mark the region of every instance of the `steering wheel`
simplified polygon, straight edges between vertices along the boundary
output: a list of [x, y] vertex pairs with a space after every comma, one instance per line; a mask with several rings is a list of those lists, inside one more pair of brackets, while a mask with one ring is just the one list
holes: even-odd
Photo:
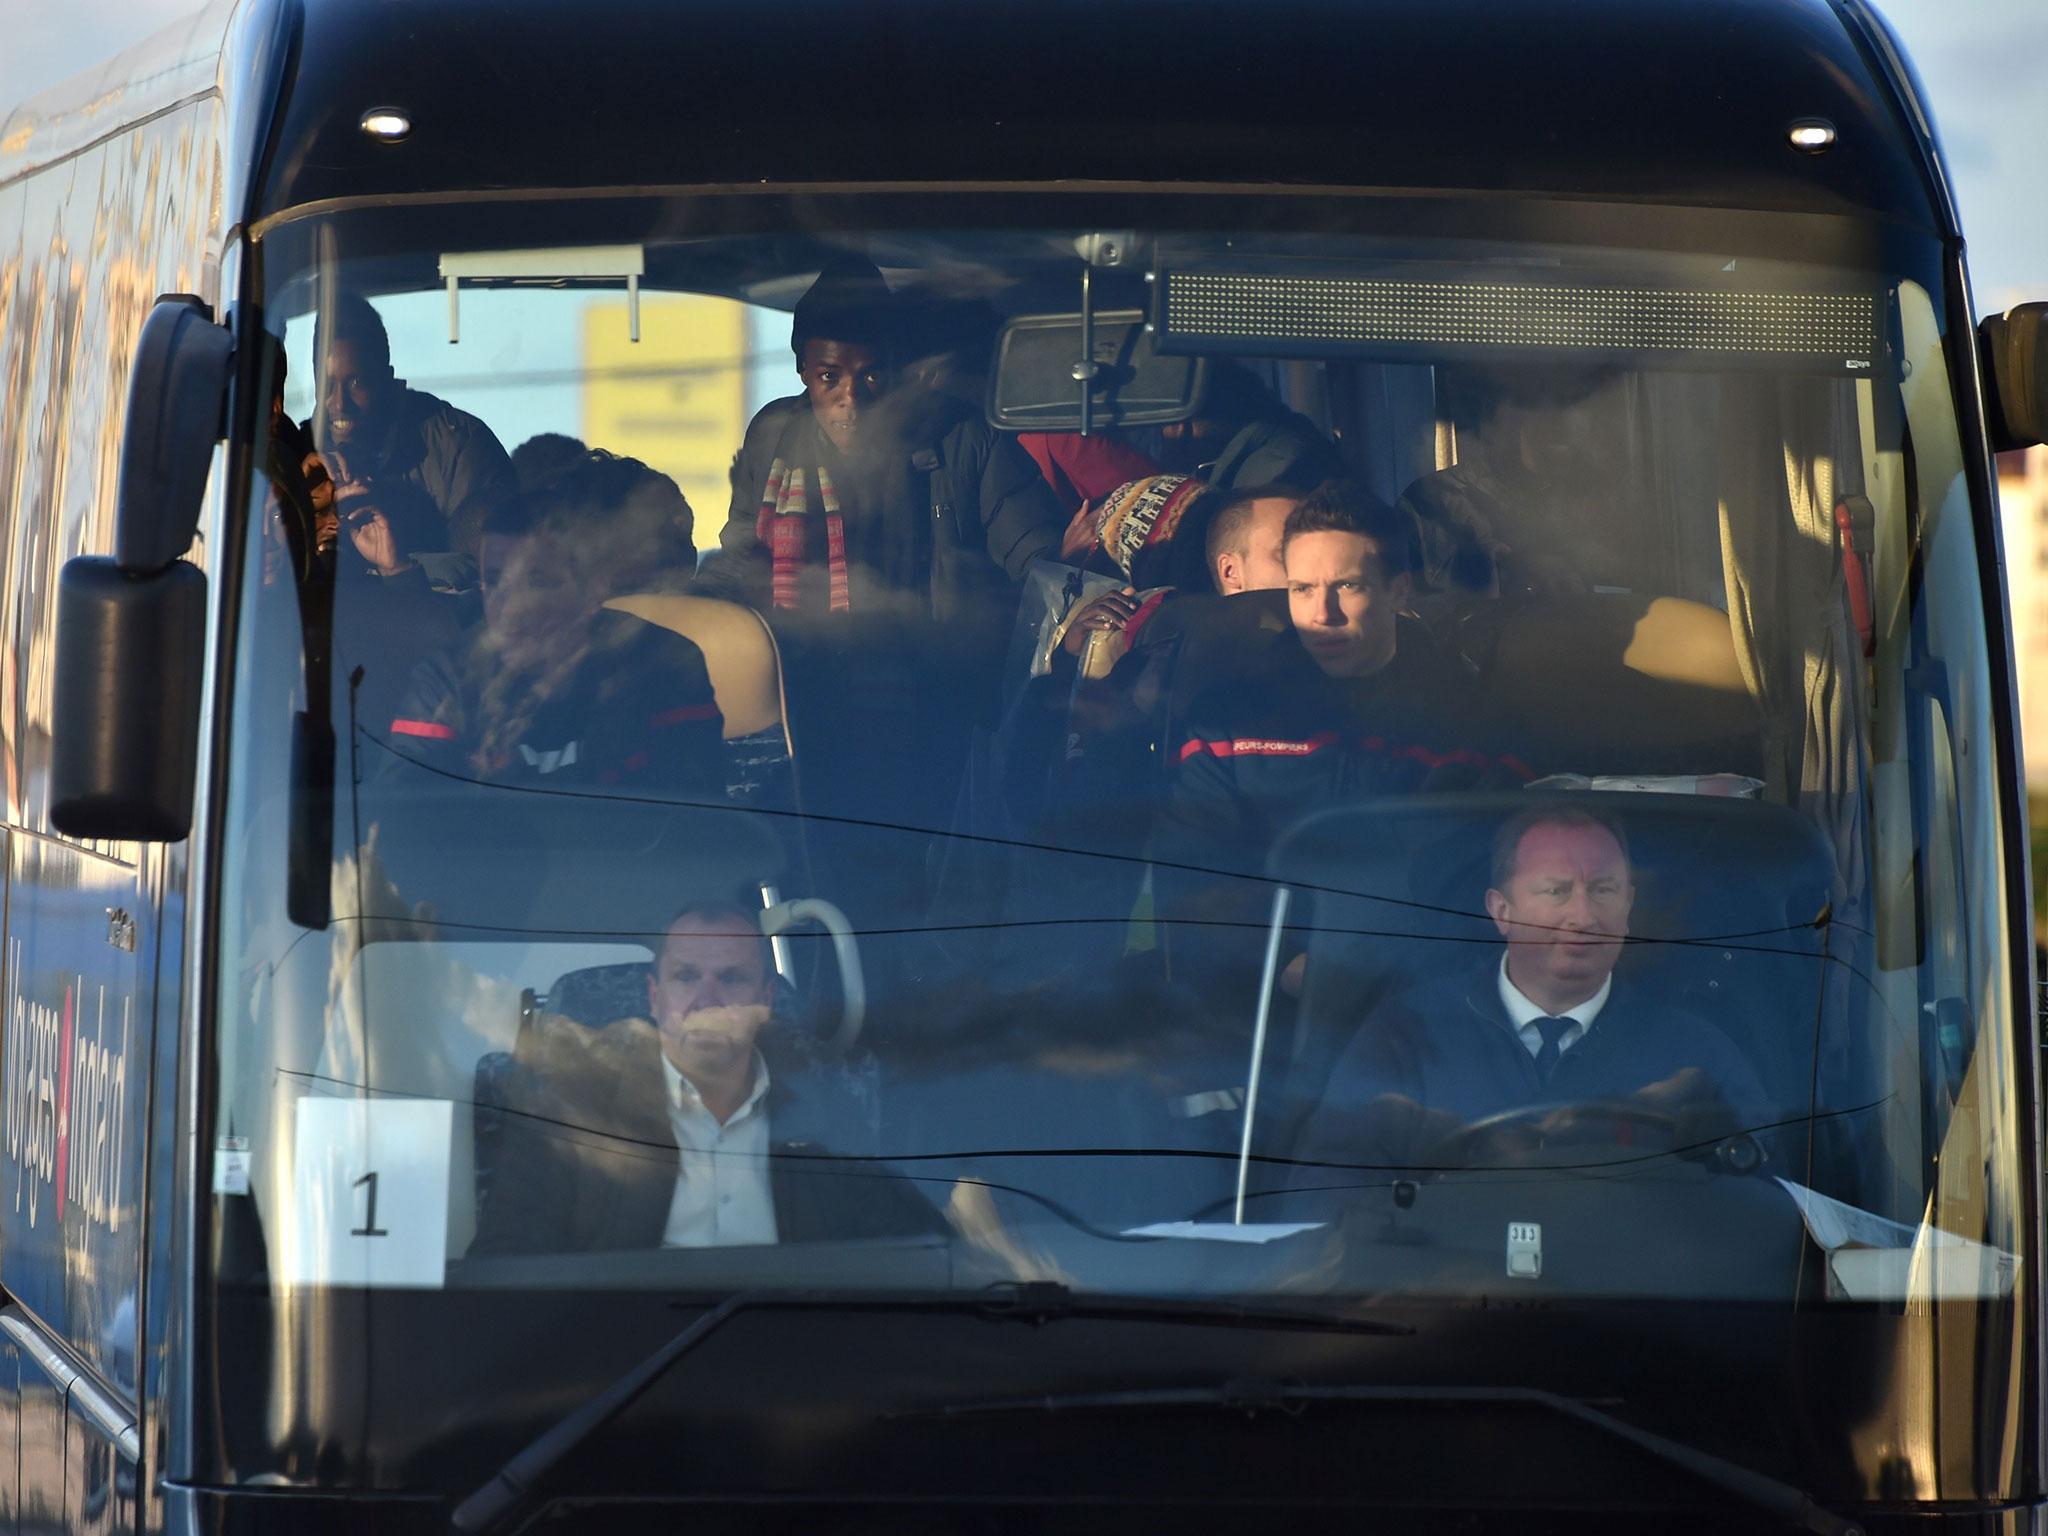
[[1429, 1164], [1459, 1166], [1489, 1142], [1524, 1127], [1536, 1133], [1539, 1148], [1551, 1135], [1570, 1134], [1576, 1141], [1579, 1130], [1588, 1124], [1647, 1129], [1657, 1134], [1667, 1146], [1678, 1142], [1680, 1126], [1678, 1117], [1627, 1099], [1599, 1099], [1595, 1100], [1526, 1104], [1489, 1114], [1446, 1133], [1427, 1154]]

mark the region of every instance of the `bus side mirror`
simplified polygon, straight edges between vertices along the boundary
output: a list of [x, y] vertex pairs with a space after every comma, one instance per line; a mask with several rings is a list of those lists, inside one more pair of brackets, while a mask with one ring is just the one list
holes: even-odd
[[192, 818], [206, 630], [206, 579], [182, 557], [196, 538], [215, 444], [222, 438], [233, 341], [201, 300], [188, 294], [160, 296], [142, 326], [131, 374], [116, 496], [113, 555], [72, 558], [59, 573], [49, 815], [57, 830], [70, 836], [118, 841], [176, 841], [188, 836]]
[[57, 830], [72, 837], [138, 842], [183, 840], [192, 820], [206, 629], [206, 578], [182, 559], [145, 575], [124, 570], [115, 559], [83, 555], [65, 563], [58, 581], [50, 817]]
[[2001, 315], [1986, 316], [1979, 324], [1992, 442], [1995, 451], [2007, 452], [2048, 442], [2048, 304], [2036, 302], [2021, 305]]

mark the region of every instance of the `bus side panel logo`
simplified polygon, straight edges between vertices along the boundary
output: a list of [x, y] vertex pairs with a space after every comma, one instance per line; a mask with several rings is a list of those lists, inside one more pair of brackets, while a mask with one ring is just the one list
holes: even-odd
[[0, 1089], [5, 1153], [17, 1170], [13, 1209], [37, 1229], [43, 1209], [45, 1185], [59, 1224], [68, 1206], [87, 1223], [112, 1233], [120, 1230], [128, 1048], [131, 1040], [132, 998], [122, 998], [120, 1041], [107, 1042], [106, 987], [98, 984], [90, 1035], [83, 1035], [79, 1017], [86, 987], [82, 975], [68, 981], [58, 1008], [30, 1001], [20, 992], [21, 940], [10, 943], [11, 985], [4, 1040], [4, 1089]]
[[17, 1167], [14, 1207], [17, 1215], [25, 1210], [31, 1230], [39, 1221], [43, 1186], [54, 1182], [57, 1134], [61, 1039], [70, 1010], [70, 993], [67, 987], [64, 1013], [25, 999], [20, 990], [22, 941], [15, 939], [10, 945], [8, 969], [11, 981], [5, 1043], [4, 1127], [7, 1156]]

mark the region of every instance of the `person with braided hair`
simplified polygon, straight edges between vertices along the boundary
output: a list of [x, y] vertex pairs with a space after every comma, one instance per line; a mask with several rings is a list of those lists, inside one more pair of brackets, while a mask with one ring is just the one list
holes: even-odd
[[405, 700], [384, 734], [393, 752], [462, 777], [537, 787], [716, 803], [725, 798], [723, 723], [701, 650], [684, 636], [603, 605], [620, 589], [619, 561], [633, 558], [634, 542], [620, 535], [620, 523], [635, 515], [620, 499], [638, 480], [607, 462], [594, 460], [490, 511], [479, 540], [484, 620], [460, 642], [416, 668]]

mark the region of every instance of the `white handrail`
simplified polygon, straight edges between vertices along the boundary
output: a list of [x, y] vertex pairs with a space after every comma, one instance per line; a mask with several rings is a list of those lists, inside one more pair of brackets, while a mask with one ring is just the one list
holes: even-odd
[[840, 975], [842, 1000], [840, 1024], [826, 1045], [840, 1055], [851, 1049], [860, 1036], [865, 1016], [864, 973], [854, 932], [844, 913], [834, 904], [820, 898], [798, 898], [769, 905], [763, 913], [762, 930], [773, 940], [803, 922], [813, 922], [824, 929], [830, 940]]

